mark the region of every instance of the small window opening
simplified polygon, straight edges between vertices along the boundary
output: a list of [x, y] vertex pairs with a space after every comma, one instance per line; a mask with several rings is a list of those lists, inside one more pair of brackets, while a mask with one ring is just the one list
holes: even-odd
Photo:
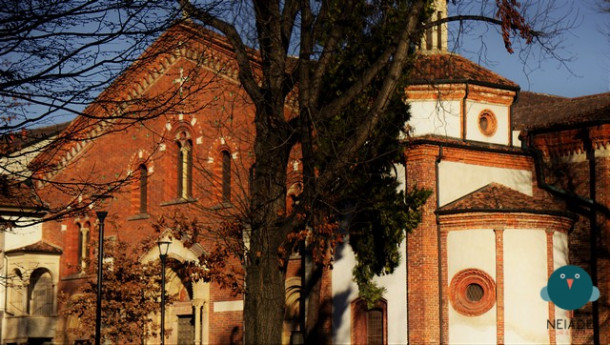
[[222, 197], [224, 202], [229, 202], [231, 194], [231, 154], [227, 151], [222, 151]]
[[481, 285], [474, 283], [468, 285], [466, 291], [466, 295], [467, 299], [473, 302], [477, 302], [481, 300], [483, 297], [484, 291]]
[[147, 175], [148, 173], [146, 165], [143, 164], [139, 166], [139, 171], [140, 177], [139, 175], [140, 189], [140, 204], [139, 211], [142, 215], [143, 214], [147, 213]]

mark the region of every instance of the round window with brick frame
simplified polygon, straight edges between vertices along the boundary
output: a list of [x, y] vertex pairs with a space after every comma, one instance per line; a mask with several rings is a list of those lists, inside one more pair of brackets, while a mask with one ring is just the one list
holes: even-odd
[[496, 287], [493, 278], [483, 271], [476, 269], [466, 269], [457, 273], [450, 282], [450, 293], [449, 295], [451, 303], [454, 309], [461, 314], [468, 316], [479, 316], [490, 310], [496, 302]]
[[482, 111], [479, 115], [478, 120], [478, 127], [481, 133], [486, 136], [493, 136], [497, 130], [497, 120], [495, 116], [491, 110], [486, 110]]

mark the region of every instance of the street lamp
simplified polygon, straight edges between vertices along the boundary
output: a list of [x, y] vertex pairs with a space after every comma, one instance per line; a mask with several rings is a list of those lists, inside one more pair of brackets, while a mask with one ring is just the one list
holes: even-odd
[[165, 332], [165, 272], [166, 260], [169, 246], [172, 242], [166, 239], [162, 239], [157, 242], [159, 250], [159, 255], [161, 260], [162, 268], [161, 275], [162, 279], [161, 302], [161, 330], [160, 334], [161, 338], [161, 345], [165, 344], [164, 334]]
[[97, 211], [96, 214], [98, 218], [99, 222], [99, 240], [98, 244], [97, 281], [97, 288], [96, 311], [95, 336], [95, 345], [101, 345], [101, 313], [102, 285], [103, 273], [102, 275], [103, 267], [103, 249], [104, 227], [104, 221], [107, 215], [107, 211]]

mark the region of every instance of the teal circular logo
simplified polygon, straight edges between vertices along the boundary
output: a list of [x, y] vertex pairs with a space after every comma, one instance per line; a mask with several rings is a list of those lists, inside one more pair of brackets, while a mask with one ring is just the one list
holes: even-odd
[[592, 284], [591, 278], [587, 272], [578, 266], [566, 265], [555, 270], [548, 280], [547, 286], [541, 290], [541, 297], [546, 301], [551, 301], [557, 306], [565, 310], [574, 310], [580, 308], [590, 301], [596, 301], [599, 297], [599, 289]]

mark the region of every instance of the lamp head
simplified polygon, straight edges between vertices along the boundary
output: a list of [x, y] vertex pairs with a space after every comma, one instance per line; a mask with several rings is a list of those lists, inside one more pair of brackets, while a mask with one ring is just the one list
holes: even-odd
[[108, 213], [107, 211], [96, 211], [96, 214], [100, 222], [103, 223]]
[[169, 246], [171, 243], [169, 240], [164, 238], [165, 239], [160, 239], [157, 243], [159, 250], [159, 256], [163, 258], [167, 256], [168, 252]]

